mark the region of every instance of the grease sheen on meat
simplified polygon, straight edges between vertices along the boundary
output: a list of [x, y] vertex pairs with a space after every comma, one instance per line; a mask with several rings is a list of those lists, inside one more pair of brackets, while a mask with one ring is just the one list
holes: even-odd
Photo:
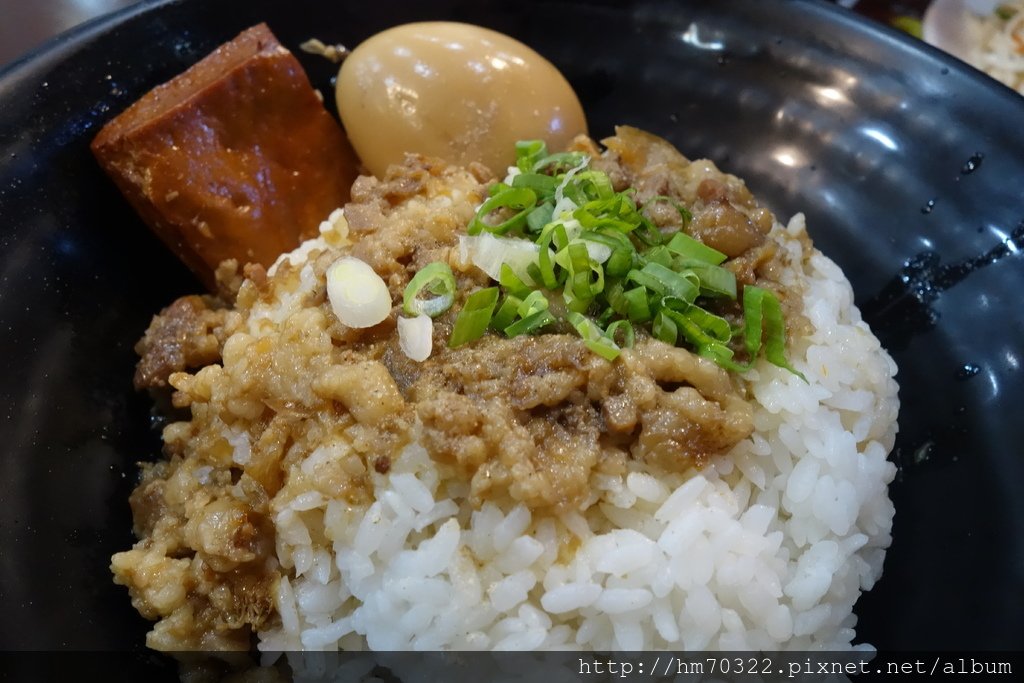
[[[621, 472], [630, 458], [677, 473], [721, 455], [753, 431], [753, 415], [743, 382], [708, 360], [639, 333], [636, 346], [611, 363], [590, 352], [570, 329], [509, 339], [494, 334], [454, 351], [445, 344], [466, 295], [489, 282], [485, 274], [460, 258], [457, 242], [492, 180], [484, 167], [461, 168], [412, 154], [380, 178], [362, 177], [354, 185], [344, 218], [326, 227], [321, 237], [242, 283], [214, 333], [193, 299], [178, 303], [156, 318], [146, 338], [159, 340], [161, 328], [182, 331], [186, 348], [201, 347], [201, 356], [185, 354], [168, 378], [175, 406], [189, 410], [190, 419], [169, 425], [163, 434], [168, 461], [146, 467], [132, 503], [139, 540], [134, 549], [114, 556], [115, 580], [128, 586], [139, 612], [159, 621], [148, 643], [160, 649], [242, 646], [251, 630], [265, 628], [280, 617], [264, 609], [266, 594], [285, 571], [267, 550], [279, 542], [266, 519], [291, 512], [277, 502], [314, 494], [355, 507], [372, 503], [372, 478], [386, 472], [411, 442], [418, 441], [436, 463], [464, 482], [466, 500], [474, 507], [494, 497], [526, 503], [538, 516], [576, 510], [591, 497], [594, 476]], [[737, 243], [733, 261], [760, 254], [746, 264], [750, 281], [779, 290], [771, 278], [774, 254], [760, 225], [765, 216], [741, 182], [705, 161], [691, 163], [659, 138], [622, 128], [603, 154], [588, 138], [576, 140], [614, 180], [639, 187], [638, 199], [667, 193], [707, 218], [704, 229], [731, 233], [746, 220], [754, 232]], [[396, 304], [414, 272], [440, 260], [452, 266], [458, 285], [457, 304], [434, 323], [434, 356], [419, 364], [400, 351], [395, 329], [398, 305], [382, 323], [366, 329], [348, 328], [333, 316], [324, 280], [329, 265], [346, 253], [366, 261], [384, 280]], [[165, 366], [166, 344], [141, 343], [142, 367]]]

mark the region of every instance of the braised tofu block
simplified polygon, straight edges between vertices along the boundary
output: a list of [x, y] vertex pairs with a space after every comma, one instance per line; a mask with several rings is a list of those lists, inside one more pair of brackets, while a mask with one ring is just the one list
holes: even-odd
[[349, 189], [357, 174], [357, 160], [338, 122], [327, 112], [296, 58], [278, 42], [265, 24], [247, 30], [169, 82], [155, 88], [103, 128], [91, 144], [94, 155], [148, 225], [212, 289], [216, 267], [225, 259], [269, 265], [280, 255], [316, 233], [321, 220], [348, 200]]

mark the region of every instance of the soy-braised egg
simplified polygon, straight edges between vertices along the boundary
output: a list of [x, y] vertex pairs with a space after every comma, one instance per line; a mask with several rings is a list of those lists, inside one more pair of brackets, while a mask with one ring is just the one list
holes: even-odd
[[375, 175], [381, 176], [389, 164], [401, 162], [406, 152], [418, 152], [462, 165], [478, 160], [500, 175], [514, 161], [512, 151], [517, 140], [542, 138], [553, 152], [564, 148], [576, 135], [587, 131], [581, 104], [567, 80], [548, 60], [523, 44], [503, 34], [482, 27], [450, 22], [421, 22], [394, 27], [373, 36], [355, 48], [341, 65], [336, 88], [337, 105], [346, 132], [362, 162]]

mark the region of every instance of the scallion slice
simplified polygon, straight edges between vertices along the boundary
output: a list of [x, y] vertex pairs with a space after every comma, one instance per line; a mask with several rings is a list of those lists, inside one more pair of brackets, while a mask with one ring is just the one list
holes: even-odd
[[725, 343], [731, 339], [732, 331], [728, 322], [723, 318], [697, 306], [690, 305], [682, 314], [694, 323], [713, 340], [719, 341]]
[[651, 320], [652, 314], [647, 290], [643, 287], [637, 287], [626, 291], [622, 295], [626, 307], [625, 315], [629, 320], [638, 323], [645, 323]]
[[687, 260], [679, 264], [679, 269], [693, 273], [699, 280], [700, 294], [704, 296], [725, 297], [735, 300], [737, 296], [737, 288], [735, 274], [726, 268], [694, 260]]
[[499, 283], [508, 293], [521, 299], [527, 297], [533, 290], [521, 280], [507, 263], [502, 263], [500, 271]]
[[532, 171], [533, 167], [540, 159], [545, 158], [548, 154], [545, 142], [541, 140], [518, 141], [515, 145], [517, 168], [523, 173], [527, 173]]
[[775, 365], [791, 372], [807, 382], [806, 377], [795, 369], [788, 361], [785, 354], [786, 343], [785, 336], [785, 325], [782, 314], [780, 301], [769, 291], [764, 298], [763, 304], [765, 328], [765, 356], [768, 361]]
[[640, 270], [632, 270], [628, 273], [627, 278], [651, 290], [667, 296], [674, 296], [688, 302], [694, 301], [699, 293], [699, 287], [695, 277], [691, 278], [675, 272], [669, 268], [657, 263], [648, 263]]
[[551, 154], [536, 161], [530, 170], [531, 172], [536, 173], [546, 170], [555, 173], [562, 173], [579, 166], [588, 160], [584, 154], [577, 152], [562, 152]]
[[558, 181], [554, 178], [550, 176], [536, 173], [521, 173], [513, 178], [512, 183], [512, 187], [517, 188], [527, 188], [532, 190], [539, 195], [552, 194], [558, 185]]
[[620, 355], [620, 350], [614, 340], [602, 333], [597, 324], [582, 314], [575, 312], [570, 312], [567, 316], [567, 320], [571, 323], [583, 340], [585, 345], [592, 351], [606, 359], [612, 361]]
[[455, 321], [449, 341], [449, 348], [456, 348], [464, 344], [479, 338], [486, 332], [499, 297], [499, 287], [491, 287], [476, 291], [467, 298], [463, 307]]
[[748, 285], [743, 289], [743, 303], [745, 327], [744, 334], [745, 347], [752, 361], [760, 351], [763, 336], [765, 345], [765, 356], [768, 361], [777, 366], [788, 370], [806, 381], [804, 375], [793, 368], [785, 356], [785, 326], [781, 310], [781, 304], [774, 294], [760, 287]]
[[526, 222], [528, 231], [533, 234], [540, 233], [547, 224], [551, 222], [554, 210], [554, 204], [550, 201], [546, 201], [535, 207], [527, 216]]
[[537, 290], [532, 292], [522, 301], [517, 310], [519, 317], [524, 318], [528, 317], [540, 311], [548, 310], [550, 305], [548, 300], [541, 291]]
[[[609, 324], [604, 334], [621, 348], [632, 348], [635, 343], [635, 331], [632, 324], [627, 320], [618, 320]], [[621, 329], [623, 338], [620, 343], [616, 337]]]
[[553, 232], [548, 232], [546, 236], [542, 236], [540, 243], [540, 249], [537, 267], [537, 274], [535, 275], [532, 270], [528, 271], [531, 277], [536, 280], [539, 274], [539, 280], [544, 287], [549, 290], [553, 290], [557, 288], [559, 284], [559, 280], [556, 274], [554, 260], [550, 247], [552, 243], [553, 236]]
[[686, 259], [692, 259], [715, 265], [720, 265], [728, 258], [725, 254], [706, 245], [694, 238], [682, 232], [677, 232], [665, 246], [674, 253]]
[[510, 338], [534, 332], [556, 321], [556, 318], [547, 310], [540, 310], [520, 320], [505, 328], [504, 333]]
[[397, 320], [397, 327], [399, 339], [399, 347], [404, 354], [413, 361], [420, 362], [424, 361], [430, 356], [432, 348], [432, 338], [433, 326], [430, 317], [422, 314], [412, 318], [399, 316]]
[[657, 339], [669, 345], [675, 346], [678, 339], [678, 330], [673, 320], [666, 315], [663, 310], [654, 317], [652, 325], [652, 335]]
[[522, 299], [512, 294], [508, 294], [494, 315], [490, 323], [491, 330], [502, 332], [517, 319], [519, 306], [522, 304]]
[[[403, 311], [408, 315], [414, 317], [422, 314], [434, 318], [446, 311], [453, 305], [456, 287], [455, 279], [451, 269], [445, 262], [433, 262], [418, 271], [406, 286], [403, 295]], [[432, 295], [424, 299], [423, 294]]]
[[[467, 227], [467, 234], [476, 235], [484, 231], [501, 235], [525, 225], [528, 214], [535, 207], [537, 200], [537, 195], [533, 190], [523, 187], [509, 187], [491, 197], [483, 203]], [[501, 223], [495, 224], [488, 223], [485, 219], [498, 209], [510, 209], [517, 212]]]

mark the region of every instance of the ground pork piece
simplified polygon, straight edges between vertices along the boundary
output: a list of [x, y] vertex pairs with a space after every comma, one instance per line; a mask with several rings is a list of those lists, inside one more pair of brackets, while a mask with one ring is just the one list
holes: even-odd
[[474, 206], [483, 201], [487, 189], [472, 172], [446, 165], [442, 161], [420, 155], [408, 154], [402, 165], [391, 165], [382, 179], [361, 176], [352, 187], [352, 200], [345, 207], [345, 214], [351, 231], [356, 239], [350, 254], [369, 264], [386, 282], [395, 300], [400, 300], [405, 286], [418, 270], [435, 261], [447, 261], [457, 243], [457, 232], [467, 224], [475, 212]]
[[357, 421], [371, 427], [381, 426], [401, 413], [405, 407], [405, 402], [393, 378], [384, 365], [378, 361], [363, 361], [358, 363], [331, 366], [314, 384], [314, 390], [323, 397], [336, 400], [348, 410]]
[[590, 405], [570, 404], [554, 409], [544, 408], [533, 414], [519, 414], [505, 401], [499, 399], [481, 400], [448, 391], [440, 391], [430, 399], [418, 403], [419, 416], [423, 427], [423, 444], [437, 461], [458, 466], [470, 481], [470, 501], [477, 505], [490, 498], [507, 494], [535, 509], [549, 509], [557, 513], [576, 508], [589, 492], [589, 477], [600, 455], [599, 434], [600, 417]]
[[718, 199], [705, 204], [703, 208], [695, 213], [693, 219], [687, 227], [687, 232], [707, 245], [721, 252], [730, 258], [740, 257], [751, 249], [761, 245], [765, 240], [765, 234], [758, 229], [746, 214], [738, 209], [726, 200]]
[[146, 640], [149, 646], [163, 651], [248, 649], [251, 631], [262, 626], [273, 614], [272, 589], [278, 573], [273, 557], [274, 533], [269, 516], [269, 502], [259, 485], [245, 475], [236, 485], [229, 470], [200, 465], [195, 458], [178, 458], [144, 468], [142, 481], [131, 498], [138, 541], [132, 549], [113, 555], [110, 565], [116, 582], [127, 587], [137, 610], [147, 618], [160, 620]]
[[167, 386], [167, 380], [172, 373], [203, 366], [219, 361], [224, 341], [239, 318], [238, 314], [224, 308], [220, 301], [211, 297], [191, 295], [179, 298], [153, 318], [145, 334], [134, 349], [141, 356], [134, 377], [135, 389]]
[[571, 509], [587, 499], [591, 474], [599, 464], [603, 447], [609, 443], [629, 451], [634, 456], [672, 471], [682, 471], [730, 448], [753, 431], [750, 408], [722, 368], [689, 352], [647, 338], [623, 353], [622, 361], [612, 364], [589, 351], [578, 337], [566, 335], [506, 339], [491, 335], [464, 349], [443, 352], [426, 362], [410, 391], [422, 423], [425, 446], [436, 460], [461, 467], [471, 481], [476, 501], [506, 492], [533, 507]]
[[753, 413], [751, 405], [739, 392], [727, 372], [709, 360], [654, 340], [644, 340], [633, 349], [622, 352], [626, 376], [626, 400], [618, 409], [625, 412], [635, 409], [640, 431], [630, 450], [633, 456], [658, 465], [670, 471], [683, 471], [693, 464], [702, 465], [712, 456], [723, 453], [753, 432]]
[[548, 335], [542, 338], [525, 336], [508, 339], [490, 335], [470, 347], [445, 351], [427, 361], [410, 389], [423, 427], [424, 444], [435, 459], [460, 466], [471, 481], [472, 495], [477, 502], [505, 492], [535, 508], [571, 509], [589, 494], [589, 477], [599, 458], [602, 423], [599, 409], [588, 400], [588, 384], [611, 371], [611, 364], [590, 352], [579, 338], [566, 335]]

